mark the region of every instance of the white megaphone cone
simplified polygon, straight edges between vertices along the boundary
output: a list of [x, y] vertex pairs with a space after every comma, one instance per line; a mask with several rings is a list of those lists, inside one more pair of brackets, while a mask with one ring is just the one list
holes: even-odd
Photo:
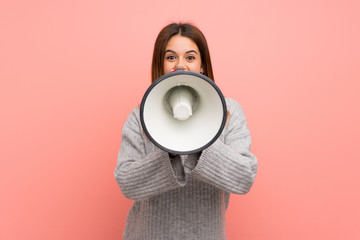
[[147, 90], [142, 100], [140, 107], [140, 118], [143, 129], [148, 138], [158, 147], [168, 152], [178, 154], [189, 154], [201, 151], [211, 145], [220, 135], [225, 125], [227, 113], [225, 100], [220, 90], [211, 79], [201, 74], [189, 71], [176, 71], [162, 76], [153, 83]]

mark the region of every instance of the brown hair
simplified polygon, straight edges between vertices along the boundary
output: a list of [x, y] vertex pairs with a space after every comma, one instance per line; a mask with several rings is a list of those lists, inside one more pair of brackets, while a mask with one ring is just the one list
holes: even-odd
[[186, 23], [173, 23], [164, 27], [160, 32], [156, 40], [154, 47], [152, 63], [152, 83], [161, 76], [164, 75], [164, 71], [163, 64], [164, 66], [165, 49], [168, 42], [174, 35], [179, 35], [190, 38], [197, 46], [200, 52], [203, 71], [203, 74], [209, 78], [214, 81], [214, 79], [209, 51], [206, 39], [202, 32], [196, 27], [190, 24]]

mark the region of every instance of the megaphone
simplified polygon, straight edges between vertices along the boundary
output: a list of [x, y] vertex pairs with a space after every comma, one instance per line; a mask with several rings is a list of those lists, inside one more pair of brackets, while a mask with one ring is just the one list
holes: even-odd
[[175, 71], [162, 76], [152, 83], [145, 93], [141, 102], [140, 109], [140, 118], [142, 127], [147, 137], [159, 148], [170, 153], [184, 155], [199, 152], [208, 147], [218, 138], [224, 129], [227, 115], [227, 109], [224, 97], [217, 85], [208, 77], [198, 73], [190, 71]]

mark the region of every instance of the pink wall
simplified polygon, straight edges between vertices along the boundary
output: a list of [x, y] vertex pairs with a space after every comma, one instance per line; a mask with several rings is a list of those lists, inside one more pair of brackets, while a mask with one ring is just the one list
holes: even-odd
[[162, 0], [154, 1], [88, 1], [82, 0], [62, 1], [18, 1], [0, 2], [0, 217], [0, 240], [35, 239], [39, 240], [76, 239], [120, 239], [131, 202], [123, 197], [114, 179], [113, 174], [121, 138], [121, 128], [130, 110], [139, 103], [150, 81], [150, 65], [153, 43], [158, 32], [164, 25], [173, 21], [191, 21], [200, 27], [207, 37], [211, 50], [216, 80], [225, 95], [235, 98], [244, 108], [253, 138], [253, 151], [259, 159], [259, 173], [252, 191], [246, 196], [232, 196], [227, 216], [228, 240], [249, 239], [255, 240], [272, 239], [360, 239], [360, 182], [359, 173], [360, 111], [360, 8], [359, 1], [328, 1], [322, 0], [288, 1], [284, 0], [224, 1], [217, 3], [190, 0], [175, 2]]

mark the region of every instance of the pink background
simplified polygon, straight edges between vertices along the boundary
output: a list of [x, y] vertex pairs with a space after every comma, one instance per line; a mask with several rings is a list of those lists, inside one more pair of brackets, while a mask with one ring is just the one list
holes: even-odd
[[359, 175], [360, 161], [359, 145], [360, 141], [360, 6], [359, 1], [306, 0], [302, 1], [275, 0], [229, 1], [188, 0], [177, 2], [161, 0], [157, 1], [90, 1], [86, 0], [56, 1], [35, 0], [29, 1], [4, 0], [0, 5], [0, 240], [35, 239], [39, 240], [86, 239], [120, 239], [131, 202], [123, 197], [114, 179], [113, 174], [121, 139], [121, 130], [128, 113], [139, 103], [150, 82], [150, 67], [153, 44], [160, 28], [173, 21], [189, 21], [195, 23], [206, 35], [211, 51], [216, 81], [225, 95], [234, 98], [243, 106], [253, 138], [252, 150], [259, 160], [259, 172], [252, 190], [245, 196], [232, 195], [227, 215], [228, 240], [249, 239], [253, 240], [274, 239], [360, 239], [360, 179]]

